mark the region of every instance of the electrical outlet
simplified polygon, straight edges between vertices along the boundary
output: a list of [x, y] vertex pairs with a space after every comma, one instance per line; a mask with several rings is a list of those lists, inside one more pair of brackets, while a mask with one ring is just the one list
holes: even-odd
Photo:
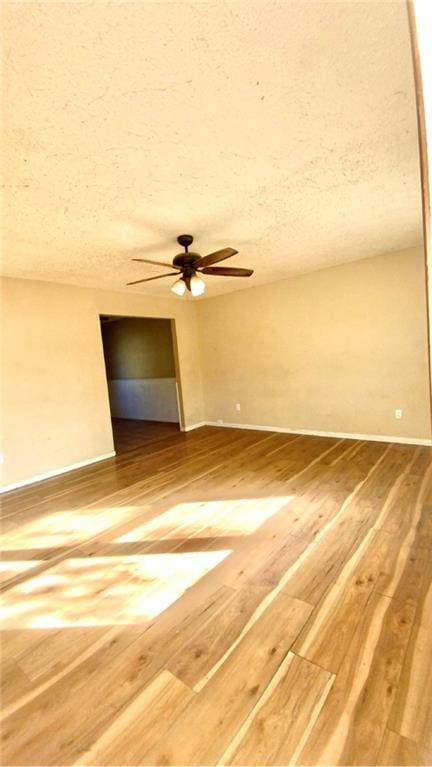
[[395, 418], [398, 419], [402, 419], [403, 413], [402, 409], [395, 409]]
[[236, 411], [241, 411], [241, 407], [240, 403], [236, 403], [235, 407]]

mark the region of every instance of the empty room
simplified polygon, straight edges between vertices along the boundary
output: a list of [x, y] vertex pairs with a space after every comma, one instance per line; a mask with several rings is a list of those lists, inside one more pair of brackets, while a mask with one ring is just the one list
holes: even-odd
[[428, 133], [432, 123], [427, 2], [398, 0], [197, 0], [37, 1], [5, 0], [2, 6], [2, 286], [1, 607], [1, 765], [249, 765], [432, 765], [432, 583], [431, 244]]

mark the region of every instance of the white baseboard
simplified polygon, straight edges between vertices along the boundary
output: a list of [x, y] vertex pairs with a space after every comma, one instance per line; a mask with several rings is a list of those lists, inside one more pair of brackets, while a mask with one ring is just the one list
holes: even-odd
[[203, 421], [197, 423], [186, 426], [181, 426], [181, 431], [186, 432], [188, 432], [204, 426], [208, 425], [208, 422]]
[[255, 430], [305, 435], [337, 438], [370, 441], [377, 441], [428, 446], [432, 446], [432, 439], [425, 439], [394, 436], [348, 433], [332, 432], [304, 429], [292, 429], [283, 427], [269, 426], [213, 421], [206, 421], [204, 425], [231, 428]]
[[4, 493], [13, 490], [54, 477], [61, 474], [78, 469], [109, 458], [115, 457], [116, 453], [117, 452], [113, 451], [106, 454], [101, 455], [57, 469], [45, 472], [23, 480], [0, 487], [0, 493]]
[[[394, 436], [332, 432], [304, 429], [292, 429], [284, 427], [256, 425], [251, 424], [211, 421], [204, 421], [181, 427], [181, 431], [188, 432], [204, 426], [208, 426], [283, 433], [357, 440], [368, 441], [375, 441], [426, 446], [432, 446], [432, 439], [425, 439]], [[116, 456], [117, 452], [113, 451], [108, 453], [101, 455], [57, 469], [42, 473], [26, 479], [0, 487], [0, 494], [42, 481]]]

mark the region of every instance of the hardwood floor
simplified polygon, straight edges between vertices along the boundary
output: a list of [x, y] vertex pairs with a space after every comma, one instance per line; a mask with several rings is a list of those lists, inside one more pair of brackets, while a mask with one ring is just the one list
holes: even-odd
[[2, 764], [19, 765], [382, 765], [432, 764], [432, 453], [431, 448], [206, 427], [186, 434], [157, 428], [145, 440], [122, 424], [122, 453], [115, 458], [3, 496], [2, 520], [3, 713]]
[[113, 435], [117, 456], [129, 451], [134, 448], [163, 439], [167, 437], [175, 436], [179, 431], [179, 424], [175, 423], [139, 420], [116, 418], [112, 418]]

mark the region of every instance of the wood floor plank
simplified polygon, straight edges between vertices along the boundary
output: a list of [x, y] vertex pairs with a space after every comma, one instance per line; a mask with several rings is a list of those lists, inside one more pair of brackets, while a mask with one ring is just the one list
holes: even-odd
[[310, 606], [280, 593], [223, 664], [207, 686], [193, 699], [191, 703], [155, 746], [145, 756], [143, 764], [204, 765], [217, 763], [234, 736], [249, 714], [288, 652], [294, 639], [310, 612]]
[[9, 706], [18, 696], [22, 696], [28, 693], [31, 689], [31, 683], [29, 679], [14, 659], [10, 658], [2, 662], [1, 671], [1, 699], [2, 707]]
[[[408, 545], [400, 548], [394, 545], [393, 537], [370, 528], [362, 542], [345, 562], [340, 574], [317, 607], [295, 644], [294, 651], [332, 672], [337, 673], [345, 654], [348, 650], [363, 614], [364, 609], [373, 591], [416, 604], [420, 598], [420, 586], [425, 564], [424, 555], [417, 555]], [[331, 641], [336, 633], [338, 642]]]
[[115, 721], [96, 742], [76, 763], [80, 765], [142, 765], [143, 755], [151, 748], [153, 743], [164, 733], [167, 719], [171, 722], [175, 721], [194, 696], [193, 692], [168, 671], [164, 670], [121, 713]]
[[106, 627], [100, 628], [91, 627], [77, 628], [72, 627], [58, 631], [46, 630], [38, 642], [15, 656], [17, 663], [31, 682], [39, 684], [47, 678], [50, 679], [63, 669], [76, 662], [76, 658], [82, 658], [83, 654], [97, 642], [106, 638], [107, 632]]
[[417, 605], [413, 628], [411, 633], [400, 679], [389, 722], [390, 728], [401, 735], [413, 740], [426, 749], [432, 757], [432, 563], [429, 555], [421, 560], [422, 572], [417, 575], [416, 584], [421, 584], [421, 595]]
[[176, 655], [168, 662], [167, 666], [170, 671], [193, 689], [224, 656], [241, 634], [250, 617], [264, 599], [269, 589], [264, 586], [246, 586], [241, 589], [233, 592], [232, 599], [227, 603], [223, 612], [216, 615], [187, 643], [181, 647]]
[[289, 652], [269, 686], [220, 760], [222, 764], [246, 765], [251, 764], [274, 765], [285, 765], [294, 763], [303, 743], [314, 724], [334, 680], [331, 674]]
[[[296, 642], [293, 648], [295, 652], [331, 672], [337, 673], [347, 651], [350, 646], [373, 588], [373, 581], [355, 576], [359, 560], [367, 547], [374, 532], [370, 531], [345, 564], [341, 572], [313, 613]], [[337, 642], [333, 641], [336, 634]]]
[[[397, 491], [389, 503], [384, 504], [379, 516], [375, 521], [375, 527], [386, 531], [394, 535], [398, 534], [400, 542], [408, 543], [414, 542], [416, 529], [420, 519], [425, 496], [432, 482], [430, 461], [425, 460], [428, 456], [427, 449], [419, 447], [417, 451], [397, 486]], [[407, 539], [410, 534], [409, 542]]]
[[372, 765], [376, 762], [394, 699], [414, 618], [414, 607], [410, 601], [401, 602], [373, 593], [363, 611], [363, 618], [359, 625], [315, 725], [298, 759], [298, 763], [303, 765]]
[[387, 446], [380, 452], [373, 453], [375, 461], [371, 463], [366, 462], [357, 478], [358, 482], [354, 487], [350, 486], [347, 494], [336, 514], [320, 529], [309, 550], [299, 558], [296, 568], [291, 574], [288, 582], [283, 586], [286, 593], [314, 604], [318, 603], [329, 587], [340, 574], [344, 565], [348, 559], [355, 555], [369, 530], [367, 521], [375, 507], [380, 510], [394, 490], [413, 458], [412, 452], [398, 451], [393, 455], [393, 448]]
[[397, 765], [400, 767], [412, 767], [416, 765], [425, 767], [429, 767], [432, 763], [432, 751], [421, 746], [417, 743], [394, 732], [389, 729], [386, 729], [382, 745], [376, 763], [379, 766], [384, 766], [393, 767]]

